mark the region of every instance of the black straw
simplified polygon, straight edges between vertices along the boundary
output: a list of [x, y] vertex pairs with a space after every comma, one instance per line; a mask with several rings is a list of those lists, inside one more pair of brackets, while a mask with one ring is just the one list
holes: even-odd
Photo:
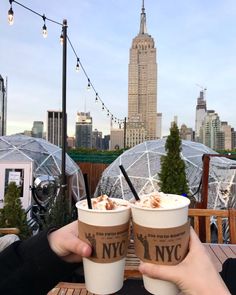
[[136, 200], [137, 201], [141, 200], [140, 199], [137, 193], [130, 180], [130, 179], [127, 174], [123, 166], [124, 165], [119, 165], [119, 167], [123, 174], [133, 194]]
[[88, 178], [86, 173], [82, 175], [84, 176], [85, 187], [86, 192], [87, 204], [89, 209], [92, 209], [92, 204], [90, 195], [89, 191], [88, 182]]

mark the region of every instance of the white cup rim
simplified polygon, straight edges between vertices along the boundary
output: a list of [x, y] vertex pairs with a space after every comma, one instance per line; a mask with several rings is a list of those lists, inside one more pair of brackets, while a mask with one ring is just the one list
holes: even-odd
[[[187, 197], [174, 194], [164, 194], [167, 196], [182, 198], [184, 198], [184, 203], [178, 205], [172, 208], [154, 208], [142, 207], [137, 205], [132, 202], [130, 202], [130, 204], [131, 208], [140, 209], [140, 210], [157, 211], [171, 211], [181, 209], [189, 206], [190, 205], [190, 201]], [[143, 196], [144, 198], [144, 195]]]
[[109, 198], [112, 200], [123, 200], [121, 201], [127, 204], [127, 206], [121, 207], [116, 208], [118, 209], [112, 210], [104, 210], [94, 209], [90, 209], [86, 207], [80, 206], [81, 203], [87, 203], [87, 201], [86, 199], [79, 201], [76, 203], [76, 207], [80, 210], [86, 211], [89, 212], [93, 212], [105, 214], [109, 214], [112, 213], [112, 214], [124, 211], [131, 208], [130, 204], [131, 205], [129, 201], [123, 199], [115, 198]]

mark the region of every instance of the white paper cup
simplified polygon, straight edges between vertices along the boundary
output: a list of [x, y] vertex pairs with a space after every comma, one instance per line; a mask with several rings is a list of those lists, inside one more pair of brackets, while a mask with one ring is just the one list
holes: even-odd
[[[136, 255], [143, 261], [151, 263], [162, 264], [177, 264], [184, 259], [187, 251], [189, 239], [188, 208], [190, 201], [186, 197], [170, 194], [166, 194], [165, 197], [172, 198], [179, 200], [175, 207], [170, 209], [160, 208], [143, 208], [135, 204], [131, 204], [131, 208], [133, 225], [135, 248]], [[147, 276], [143, 275], [144, 288], [152, 294], [159, 295], [176, 295], [179, 291], [176, 285], [170, 282], [151, 278]]]
[[80, 201], [75, 205], [78, 209], [79, 223], [79, 237], [83, 240], [92, 245], [93, 251], [92, 257], [83, 259], [85, 282], [86, 288], [89, 292], [97, 294], [111, 294], [116, 292], [122, 288], [124, 277], [125, 260], [129, 240], [130, 206], [129, 202], [122, 199], [115, 199], [115, 201], [127, 205], [117, 209], [104, 211], [93, 209], [86, 209], [83, 205], [87, 200]]

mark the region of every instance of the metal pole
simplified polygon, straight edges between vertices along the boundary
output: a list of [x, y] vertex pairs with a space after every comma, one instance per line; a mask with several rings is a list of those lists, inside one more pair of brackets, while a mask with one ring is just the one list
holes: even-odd
[[66, 156], [67, 136], [67, 124], [66, 103], [66, 86], [67, 66], [67, 19], [63, 20], [63, 25], [62, 29], [63, 33], [63, 52], [62, 73], [62, 156], [61, 171], [62, 177], [61, 182], [62, 196], [65, 197], [65, 193], [67, 184], [66, 177]]

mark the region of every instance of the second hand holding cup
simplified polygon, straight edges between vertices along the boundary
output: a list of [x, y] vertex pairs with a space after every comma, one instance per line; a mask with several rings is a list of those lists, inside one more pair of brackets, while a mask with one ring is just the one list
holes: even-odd
[[[175, 262], [172, 264], [175, 264], [183, 259], [187, 251], [189, 236], [188, 210], [189, 200], [181, 196], [176, 195], [166, 194], [165, 197], [171, 200], [177, 201], [175, 205], [171, 208], [149, 208], [140, 206], [140, 202], [137, 202], [131, 205], [133, 224], [135, 251], [136, 255], [142, 260], [151, 263], [169, 264], [172, 259], [171, 255], [174, 253]], [[175, 284], [167, 281], [158, 280], [144, 275], [143, 278], [145, 289], [155, 295], [175, 295], [179, 293], [179, 291]], [[131, 182], [123, 166], [119, 165], [121, 170], [134, 196], [136, 201], [141, 201]]]

